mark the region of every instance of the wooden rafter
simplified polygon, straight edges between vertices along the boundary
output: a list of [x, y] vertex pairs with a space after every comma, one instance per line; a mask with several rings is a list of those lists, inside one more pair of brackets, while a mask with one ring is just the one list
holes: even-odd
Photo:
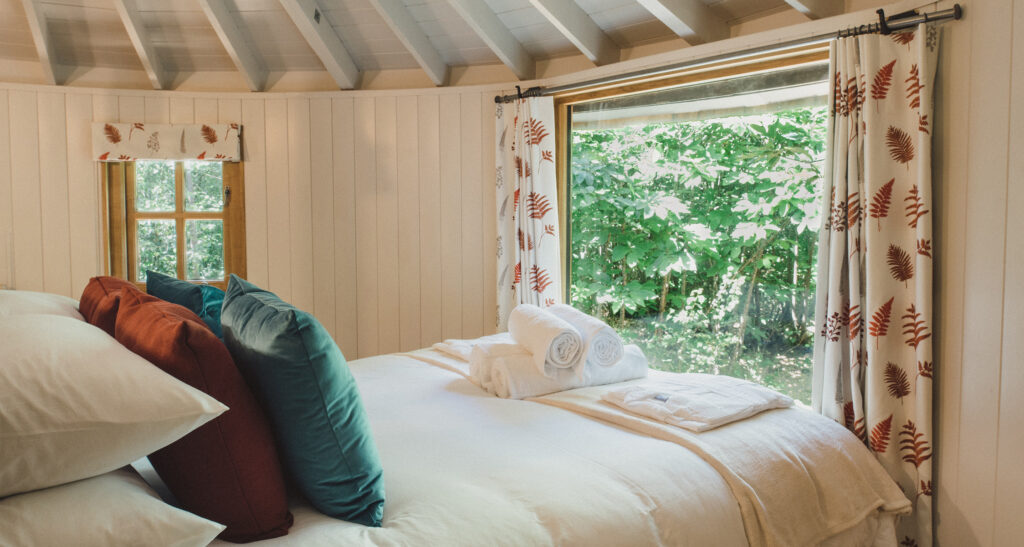
[[223, 0], [198, 0], [200, 5], [227, 52], [252, 91], [262, 91], [265, 85], [267, 77], [267, 71], [247, 41], [234, 15], [229, 10]]
[[543, 15], [590, 60], [598, 65], [608, 64], [619, 60], [619, 49], [614, 43], [583, 9], [571, 0], [530, 0], [531, 4]]
[[522, 80], [532, 79], [535, 74], [535, 63], [531, 56], [491, 9], [485, 3], [478, 0], [447, 0], [450, 4], [505, 65], [509, 67], [518, 78]]
[[128, 35], [154, 89], [166, 89], [170, 83], [167, 73], [157, 55], [143, 23], [134, 0], [114, 0], [115, 6]]
[[40, 8], [34, 0], [22, 0], [22, 4], [27, 17], [29, 26], [36, 48], [46, 81], [52, 85], [58, 85], [63, 83], [64, 77], [63, 71], [56, 61], [47, 22]]
[[727, 23], [712, 12], [708, 6], [699, 0], [637, 0], [641, 5], [679, 36], [691, 44], [708, 43], [729, 37], [729, 27]]
[[407, 7], [399, 0], [370, 0], [370, 2], [418, 63], [428, 75], [435, 85], [442, 86], [447, 83], [448, 67], [429, 39], [409, 12]]
[[340, 39], [327, 20], [323, 10], [316, 0], [279, 0], [286, 12], [339, 86], [345, 90], [357, 87], [360, 75], [358, 70]]

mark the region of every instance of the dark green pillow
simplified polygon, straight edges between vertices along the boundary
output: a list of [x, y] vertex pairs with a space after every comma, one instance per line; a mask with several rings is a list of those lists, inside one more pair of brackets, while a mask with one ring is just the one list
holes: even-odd
[[196, 314], [207, 324], [217, 337], [223, 339], [221, 320], [221, 310], [225, 293], [221, 289], [208, 285], [191, 283], [153, 271], [147, 270], [146, 290], [148, 294], [169, 302], [183, 306]]
[[319, 511], [329, 516], [370, 526], [380, 526], [383, 514], [384, 490], [381, 464], [356, 384], [341, 352], [329, 334], [313, 316], [292, 306], [275, 295], [231, 274], [222, 313], [224, 340], [238, 366], [249, 381], [271, 419], [287, 469], [301, 491]]

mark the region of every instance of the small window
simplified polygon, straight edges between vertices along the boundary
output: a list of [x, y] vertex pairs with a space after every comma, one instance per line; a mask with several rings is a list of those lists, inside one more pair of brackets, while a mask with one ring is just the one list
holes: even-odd
[[755, 380], [809, 404], [810, 400], [817, 241], [821, 217], [821, 183], [826, 135], [827, 63], [821, 62], [763, 71], [642, 93], [625, 94], [572, 104], [566, 118], [568, 218], [569, 300], [577, 308], [602, 318], [644, 349], [654, 369], [722, 374]]
[[144, 286], [148, 269], [195, 283], [202, 282], [225, 288], [228, 275], [232, 273], [245, 276], [244, 192], [241, 163], [194, 161], [139, 160], [131, 162], [105, 164], [108, 216], [108, 259], [110, 274]]

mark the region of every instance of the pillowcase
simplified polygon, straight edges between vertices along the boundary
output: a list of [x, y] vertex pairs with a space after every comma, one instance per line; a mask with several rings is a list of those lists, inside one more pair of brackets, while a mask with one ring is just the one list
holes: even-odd
[[261, 399], [270, 417], [287, 468], [299, 489], [319, 511], [329, 516], [370, 526], [380, 526], [383, 513], [384, 489], [381, 465], [357, 387], [341, 352], [325, 329], [310, 315], [281, 300], [275, 295], [231, 274], [222, 314], [225, 341], [239, 367]]
[[188, 546], [207, 545], [225, 527], [164, 503], [135, 472], [122, 469], [85, 480], [10, 497], [0, 501], [0, 545], [73, 545], [79, 547], [135, 546], [144, 545]]
[[183, 306], [197, 315], [207, 325], [219, 339], [223, 338], [221, 327], [221, 309], [224, 298], [224, 291], [216, 287], [208, 285], [191, 283], [153, 271], [147, 271], [146, 293], [166, 301]]
[[173, 378], [130, 351], [96, 327], [75, 319], [53, 315], [23, 315], [0, 318], [0, 340], [4, 341], [0, 377], [0, 497], [51, 486], [110, 472], [173, 442], [227, 409], [209, 396]]
[[282, 472], [269, 425], [225, 346], [195, 314], [181, 306], [138, 292], [124, 291], [122, 295], [117, 318], [115, 336], [118, 342], [181, 381], [208, 394], [230, 408], [216, 419], [150, 455], [149, 460], [168, 488], [184, 509], [227, 526], [221, 537], [230, 541], [244, 542], [283, 536], [292, 524]]
[[84, 320], [78, 309], [78, 302], [70, 298], [61, 295], [39, 292], [8, 290], [0, 290], [0, 316], [35, 314], [60, 315], [76, 319]]
[[118, 306], [122, 289], [138, 291], [134, 284], [122, 279], [108, 276], [98, 276], [90, 279], [85, 288], [80, 300], [79, 309], [85, 320], [113, 336]]

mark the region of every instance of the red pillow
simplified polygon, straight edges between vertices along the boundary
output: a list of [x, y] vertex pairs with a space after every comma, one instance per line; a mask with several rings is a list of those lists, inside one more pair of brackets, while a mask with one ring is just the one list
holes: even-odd
[[87, 322], [102, 329], [113, 337], [120, 296], [120, 290], [126, 288], [141, 293], [132, 283], [125, 280], [109, 276], [98, 276], [90, 279], [82, 294], [79, 304], [79, 311]]
[[149, 456], [154, 468], [185, 509], [226, 526], [220, 537], [228, 541], [247, 542], [285, 535], [294, 520], [288, 509], [284, 479], [268, 422], [234, 363], [226, 347], [194, 313], [183, 307], [137, 291], [122, 291], [114, 336], [120, 343], [178, 379], [208, 394], [229, 407], [228, 411], [174, 443]]

